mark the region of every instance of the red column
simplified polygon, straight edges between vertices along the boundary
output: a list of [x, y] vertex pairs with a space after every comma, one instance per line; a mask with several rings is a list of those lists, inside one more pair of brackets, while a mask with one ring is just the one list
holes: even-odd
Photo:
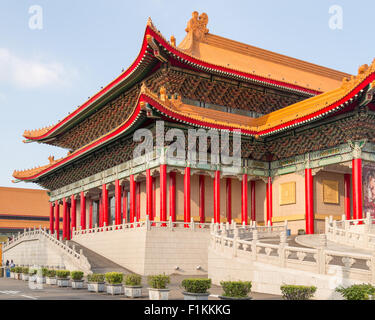
[[352, 191], [353, 197], [353, 219], [362, 219], [362, 159], [353, 159], [352, 162], [352, 183], [353, 193]]
[[54, 206], [53, 202], [50, 202], [50, 227], [49, 225], [50, 233], [53, 234], [54, 232]]
[[92, 229], [93, 227], [93, 203], [92, 199], [89, 199], [89, 229]]
[[176, 172], [170, 172], [169, 175], [169, 190], [170, 210], [170, 216], [172, 221], [175, 222], [176, 220]]
[[349, 220], [351, 219], [351, 215], [350, 200], [350, 174], [344, 174], [344, 203], [346, 219]]
[[305, 208], [306, 230], [306, 234], [314, 234], [314, 219], [313, 200], [313, 181], [312, 170], [310, 169], [305, 169]]
[[67, 204], [65, 196], [63, 199], [63, 240], [66, 240], [67, 236]]
[[161, 163], [160, 168], [160, 221], [166, 221], [167, 219], [167, 180], [166, 165]]
[[121, 224], [121, 189], [120, 182], [121, 181], [117, 180], [115, 182], [115, 224], [117, 225]]
[[216, 170], [218, 171], [215, 171], [214, 184], [214, 222], [216, 223], [220, 223], [220, 171]]
[[227, 220], [230, 224], [232, 219], [232, 214], [231, 193], [231, 178], [227, 178], [226, 181], [226, 212]]
[[77, 228], [76, 221], [76, 200], [74, 195], [72, 195], [71, 198], [71, 227], [76, 229]]
[[271, 225], [272, 225], [272, 178], [270, 177], [268, 177], [268, 181], [266, 186], [267, 188], [267, 193], [266, 197], [267, 205], [267, 224], [269, 220]]
[[109, 222], [109, 214], [108, 197], [108, 192], [106, 184], [103, 184], [102, 187], [102, 201], [103, 209], [102, 207], [103, 213], [103, 226], [105, 222], [106, 226], [108, 226]]
[[84, 192], [82, 191], [80, 195], [80, 199], [81, 223], [81, 227], [84, 231], [86, 228], [86, 198]]
[[59, 206], [59, 202], [57, 201], [55, 201], [55, 230], [57, 237], [57, 239], [59, 239], [60, 225], [60, 219]]
[[[184, 222], [190, 222], [191, 220], [191, 204], [190, 189], [191, 191], [190, 183], [190, 179], [191, 171], [190, 167], [186, 167], [185, 169], [184, 180]], [[186, 228], [189, 225], [185, 225]]]
[[146, 215], [148, 215], [150, 220], [152, 220], [152, 179], [151, 173], [150, 169], [146, 169]]
[[67, 203], [67, 231], [66, 229], [67, 235], [67, 240], [70, 240], [71, 238], [71, 220], [70, 216], [71, 212], [71, 207], [69, 203]]
[[128, 222], [127, 220], [128, 204], [127, 199], [128, 193], [127, 189], [126, 191], [124, 186], [123, 191], [123, 211], [122, 209], [123, 214], [122, 219], [125, 219], [126, 222]]
[[141, 201], [141, 182], [136, 182], [136, 213], [137, 221], [140, 221], [140, 217]]
[[241, 200], [241, 224], [243, 224], [247, 225], [248, 215], [248, 187], [247, 174], [243, 174], [241, 184], [242, 191], [241, 192], [242, 199]]
[[102, 211], [102, 200], [103, 199], [99, 198], [99, 206], [98, 211], [99, 223], [99, 227], [102, 227], [103, 226]]
[[150, 220], [154, 220], [156, 216], [156, 178], [154, 177], [152, 177], [152, 219]]
[[252, 221], [256, 221], [256, 210], [255, 193], [255, 181], [251, 181], [250, 184], [251, 191], [250, 189], [251, 197], [251, 219]]
[[130, 175], [130, 223], [133, 223], [134, 221], [135, 212], [136, 196], [135, 192], [136, 187], [135, 184], [134, 175]]
[[200, 175], [199, 178], [199, 209], [200, 223], [205, 223], [205, 177], [204, 175]]

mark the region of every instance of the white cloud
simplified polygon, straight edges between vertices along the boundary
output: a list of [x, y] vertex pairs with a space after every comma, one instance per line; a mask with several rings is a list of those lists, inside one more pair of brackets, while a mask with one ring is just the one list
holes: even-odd
[[6, 82], [19, 87], [30, 88], [35, 88], [54, 85], [66, 85], [70, 82], [71, 78], [76, 76], [77, 72], [72, 69], [68, 69], [62, 64], [58, 62], [42, 62], [35, 59], [26, 59], [18, 57], [5, 48], [0, 48], [0, 82]]

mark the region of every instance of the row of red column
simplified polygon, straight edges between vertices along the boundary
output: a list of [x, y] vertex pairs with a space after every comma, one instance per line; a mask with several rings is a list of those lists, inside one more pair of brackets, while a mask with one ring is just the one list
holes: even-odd
[[[352, 164], [353, 219], [362, 219], [362, 166], [361, 159], [353, 159]], [[313, 182], [312, 169], [305, 169], [305, 201], [306, 223], [306, 234], [314, 234]], [[76, 228], [76, 197], [71, 195], [70, 204], [63, 198], [63, 239], [71, 239], [71, 228]], [[130, 193], [129, 222], [134, 222], [134, 218], [140, 219], [140, 183], [135, 181], [134, 176], [130, 175]], [[155, 178], [151, 177], [150, 169], [146, 169], [146, 213], [151, 220], [155, 220]], [[160, 221], [167, 221], [167, 174], [166, 165], [162, 164], [160, 168]], [[127, 192], [121, 192], [121, 186], [119, 180], [115, 180], [115, 224], [121, 224], [121, 212], [127, 213]], [[190, 188], [191, 169], [186, 166], [184, 174], [184, 222], [191, 222], [191, 195]], [[99, 204], [99, 227], [109, 224], [108, 190], [106, 184], [102, 184], [102, 194]], [[248, 176], [243, 173], [241, 185], [241, 221], [243, 225], [248, 223]], [[176, 221], [176, 172], [169, 172], [169, 179], [169, 214], [172, 221]], [[214, 223], [220, 223], [220, 171], [216, 171], [214, 177]], [[199, 222], [205, 222], [205, 176], [199, 175]], [[50, 229], [52, 233], [56, 232], [59, 238], [59, 226], [60, 212], [59, 203], [57, 200], [53, 206], [51, 202], [50, 213]], [[266, 188], [266, 209], [267, 223], [272, 224], [272, 178], [268, 177]], [[346, 174], [344, 179], [345, 201], [345, 216], [350, 220], [350, 175]], [[230, 223], [232, 218], [231, 201], [231, 178], [226, 178], [226, 205], [227, 219]], [[81, 228], [86, 230], [86, 201], [85, 192], [80, 193]], [[250, 217], [252, 221], [256, 221], [255, 210], [255, 181], [250, 181], [250, 196], [251, 200]], [[90, 199], [89, 218], [89, 228], [92, 228], [92, 202]], [[121, 209], [121, 196], [123, 200], [123, 205]]]

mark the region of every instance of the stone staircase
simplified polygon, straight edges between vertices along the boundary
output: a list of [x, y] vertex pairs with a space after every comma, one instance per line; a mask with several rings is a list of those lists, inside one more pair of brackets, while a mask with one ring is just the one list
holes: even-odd
[[89, 249], [73, 241], [69, 241], [69, 245], [70, 247], [75, 246], [76, 251], [78, 251], [82, 250], [83, 255], [86, 257], [89, 262], [91, 266], [91, 271], [94, 273], [118, 272], [120, 272], [126, 274], [131, 273], [133, 273], [132, 272], [125, 268], [104, 257]]

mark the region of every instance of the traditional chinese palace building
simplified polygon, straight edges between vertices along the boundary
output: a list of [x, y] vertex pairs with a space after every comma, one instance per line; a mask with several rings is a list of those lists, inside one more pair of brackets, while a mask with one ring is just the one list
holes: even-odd
[[[375, 176], [371, 168], [375, 160], [375, 111], [374, 97], [375, 64], [361, 66], [355, 76], [234, 41], [209, 33], [207, 14], [194, 12], [186, 28], [187, 35], [178, 46], [173, 36], [168, 40], [148, 21], [139, 54], [129, 68], [58, 123], [42, 129], [24, 132], [25, 141], [43, 143], [67, 149], [67, 155], [59, 160], [51, 156], [48, 164], [30, 170], [14, 171], [13, 176], [17, 180], [35, 183], [50, 191], [50, 231], [59, 231], [59, 217], [63, 217], [63, 237], [70, 239], [73, 228], [85, 228], [145, 220], [147, 215], [152, 221], [171, 221], [230, 222], [249, 224], [251, 220], [261, 224], [282, 224], [287, 219], [294, 234], [301, 228], [309, 234], [323, 231], [325, 217], [331, 215], [335, 217], [360, 218], [368, 212], [375, 213]], [[185, 132], [189, 129], [216, 129], [223, 133], [241, 129], [241, 171], [234, 173], [223, 164], [192, 164], [187, 161], [174, 161], [156, 154], [156, 148], [149, 150], [151, 157], [146, 163], [139, 163], [133, 159], [133, 150], [140, 143], [133, 141], [133, 133], [140, 128], [147, 128], [154, 132], [158, 121], [164, 121], [164, 131], [177, 127]]]

